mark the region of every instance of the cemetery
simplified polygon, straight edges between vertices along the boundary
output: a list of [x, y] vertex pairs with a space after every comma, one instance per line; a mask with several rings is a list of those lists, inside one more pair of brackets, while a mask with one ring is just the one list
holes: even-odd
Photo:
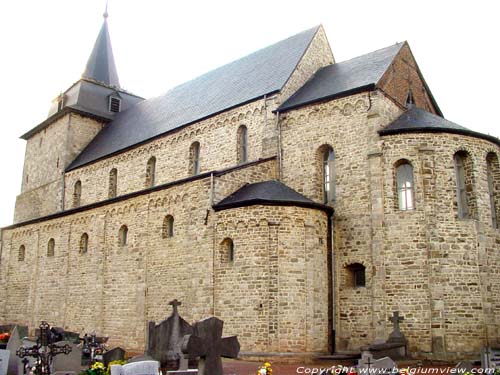
[[[240, 345], [237, 336], [223, 337], [224, 322], [216, 317], [209, 317], [190, 324], [180, 316], [178, 308], [182, 303], [175, 299], [168, 304], [173, 308], [170, 316], [158, 323], [149, 321], [148, 328], [147, 346], [144, 353], [131, 353], [120, 347], [107, 348], [108, 337], [101, 337], [94, 332], [81, 334], [67, 331], [60, 327], [52, 327], [48, 322], [42, 321], [37, 329], [31, 330], [27, 327], [14, 324], [0, 325], [0, 375], [221, 375], [225, 374], [238, 375], [248, 374], [267, 375], [278, 375], [307, 373], [323, 375], [342, 374], [348, 375], [367, 374], [414, 374], [436, 368], [443, 373], [480, 374], [500, 375], [500, 348], [484, 347], [477, 361], [467, 361], [456, 363], [424, 363], [409, 357], [407, 347], [408, 342], [401, 327], [404, 318], [397, 310], [388, 318], [394, 328], [385, 342], [377, 342], [362, 348], [361, 352], [341, 353], [318, 357], [312, 362], [302, 366], [298, 358], [287, 364], [259, 363], [239, 360]], [[230, 362], [222, 362], [225, 357]]]

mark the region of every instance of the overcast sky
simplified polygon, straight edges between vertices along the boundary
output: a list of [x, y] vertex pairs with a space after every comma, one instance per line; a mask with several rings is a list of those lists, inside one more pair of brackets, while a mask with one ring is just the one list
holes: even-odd
[[[318, 24], [323, 24], [337, 62], [403, 41], [408, 41], [426, 81], [446, 118], [476, 131], [500, 136], [496, 94], [500, 87], [499, 60], [500, 13], [495, 0], [459, 1], [428, 0], [410, 1], [380, 1], [327, 0], [279, 1], [275, 0], [227, 1], [109, 0], [109, 26], [115, 59], [122, 88], [147, 98], [159, 95], [174, 86], [233, 60]], [[12, 224], [15, 198], [20, 192], [25, 146], [19, 136], [45, 120], [52, 99], [80, 78], [101, 25], [106, 0], [1, 0], [0, 5], [0, 72], [2, 76], [0, 87], [1, 122], [0, 131], [0, 155], [2, 162], [2, 178], [0, 188], [0, 227]]]

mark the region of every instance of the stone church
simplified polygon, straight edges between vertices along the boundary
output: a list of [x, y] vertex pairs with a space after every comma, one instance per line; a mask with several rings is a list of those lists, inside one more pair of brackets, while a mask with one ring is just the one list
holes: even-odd
[[400, 324], [413, 355], [441, 360], [477, 354], [484, 345], [500, 344], [500, 140], [468, 129], [445, 119], [422, 74], [406, 41], [346, 61], [336, 62], [322, 26], [311, 28], [175, 87], [163, 95], [148, 100], [122, 89], [117, 75], [106, 18], [81, 78], [53, 100], [47, 119], [21, 137], [27, 141], [21, 192], [16, 201], [14, 224], [1, 230], [0, 289], [0, 323], [22, 323], [34, 328], [43, 320], [79, 333], [94, 331], [110, 336], [110, 342], [132, 350], [144, 350], [147, 321], [159, 321], [169, 314], [169, 300], [181, 299], [180, 314], [190, 322], [214, 315], [224, 320], [224, 334], [238, 334], [244, 356], [312, 356], [333, 351], [356, 350], [365, 345], [385, 340], [391, 331], [390, 316], [397, 310], [406, 319]]

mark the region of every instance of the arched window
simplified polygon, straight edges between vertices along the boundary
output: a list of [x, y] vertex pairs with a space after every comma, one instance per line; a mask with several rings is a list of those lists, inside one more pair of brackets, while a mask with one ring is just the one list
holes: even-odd
[[82, 185], [80, 180], [79, 180], [74, 184], [73, 201], [73, 207], [78, 207], [81, 205], [81, 201]]
[[18, 256], [18, 261], [22, 262], [23, 261], [25, 260], [25, 256], [26, 252], [24, 244], [19, 247]]
[[415, 104], [415, 102], [412, 91], [410, 90], [407, 95], [406, 101], [405, 104], [406, 108], [410, 108], [414, 106]]
[[415, 208], [414, 201], [414, 187], [413, 168], [411, 164], [406, 160], [400, 160], [396, 165], [396, 180], [398, 199], [398, 208], [401, 210], [412, 210]]
[[488, 190], [491, 210], [492, 222], [492, 226], [497, 229], [499, 226], [498, 222], [500, 218], [500, 169], [498, 157], [495, 153], [492, 152], [488, 154], [486, 159], [487, 163], [487, 168]]
[[148, 188], [153, 187], [155, 184], [155, 177], [156, 159], [153, 155], [148, 161], [147, 163], [146, 174], [146, 180], [145, 184], [147, 189]]
[[128, 229], [126, 225], [122, 225], [119, 230], [119, 244], [122, 248], [123, 247], [127, 245], [128, 235]]
[[248, 153], [248, 131], [246, 126], [242, 125], [238, 128], [237, 135], [237, 156], [238, 164], [241, 164], [247, 162], [248, 158], [247, 151]]
[[109, 172], [109, 183], [108, 198], [113, 198], [117, 196], [117, 170], [118, 169], [114, 168]]
[[464, 151], [459, 151], [454, 156], [454, 161], [456, 180], [456, 193], [458, 216], [459, 218], [464, 219], [472, 218], [476, 217], [476, 204], [474, 192], [474, 184], [472, 159], [468, 153]]
[[80, 240], [80, 251], [79, 249], [80, 254], [82, 254], [87, 253], [88, 249], [88, 240], [89, 238], [87, 233], [83, 233]]
[[47, 256], [49, 257], [53, 257], [55, 254], [55, 241], [52, 237], [48, 242], [47, 249]]
[[319, 152], [321, 159], [322, 172], [321, 175], [322, 177], [323, 195], [324, 202], [327, 203], [331, 202], [335, 200], [335, 155], [334, 151], [332, 147], [328, 145], [323, 145], [325, 146], [320, 147]]
[[173, 216], [169, 215], [168, 215], [164, 218], [162, 232], [162, 237], [165, 238], [173, 237], [174, 233], [174, 220]]
[[225, 238], [221, 243], [221, 259], [222, 263], [230, 263], [234, 262], [234, 244], [232, 239], [230, 238]]
[[190, 160], [189, 170], [191, 175], [196, 175], [200, 173], [200, 144], [199, 142], [195, 142], [191, 144], [189, 152], [189, 162]]
[[359, 263], [354, 263], [346, 266], [347, 274], [347, 286], [356, 288], [359, 287], [365, 287], [366, 285], [365, 266]]

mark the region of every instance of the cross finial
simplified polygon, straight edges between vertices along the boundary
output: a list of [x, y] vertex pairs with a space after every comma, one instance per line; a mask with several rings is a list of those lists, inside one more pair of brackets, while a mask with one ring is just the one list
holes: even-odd
[[178, 315], [178, 306], [182, 305], [182, 303], [176, 299], [175, 299], [171, 301], [170, 300], [169, 305], [173, 306], [173, 315]]
[[105, 11], [103, 15], [103, 16], [105, 19], [108, 18], [108, 10], [107, 12], [108, 8], [108, 0], [106, 2], [106, 4]]

